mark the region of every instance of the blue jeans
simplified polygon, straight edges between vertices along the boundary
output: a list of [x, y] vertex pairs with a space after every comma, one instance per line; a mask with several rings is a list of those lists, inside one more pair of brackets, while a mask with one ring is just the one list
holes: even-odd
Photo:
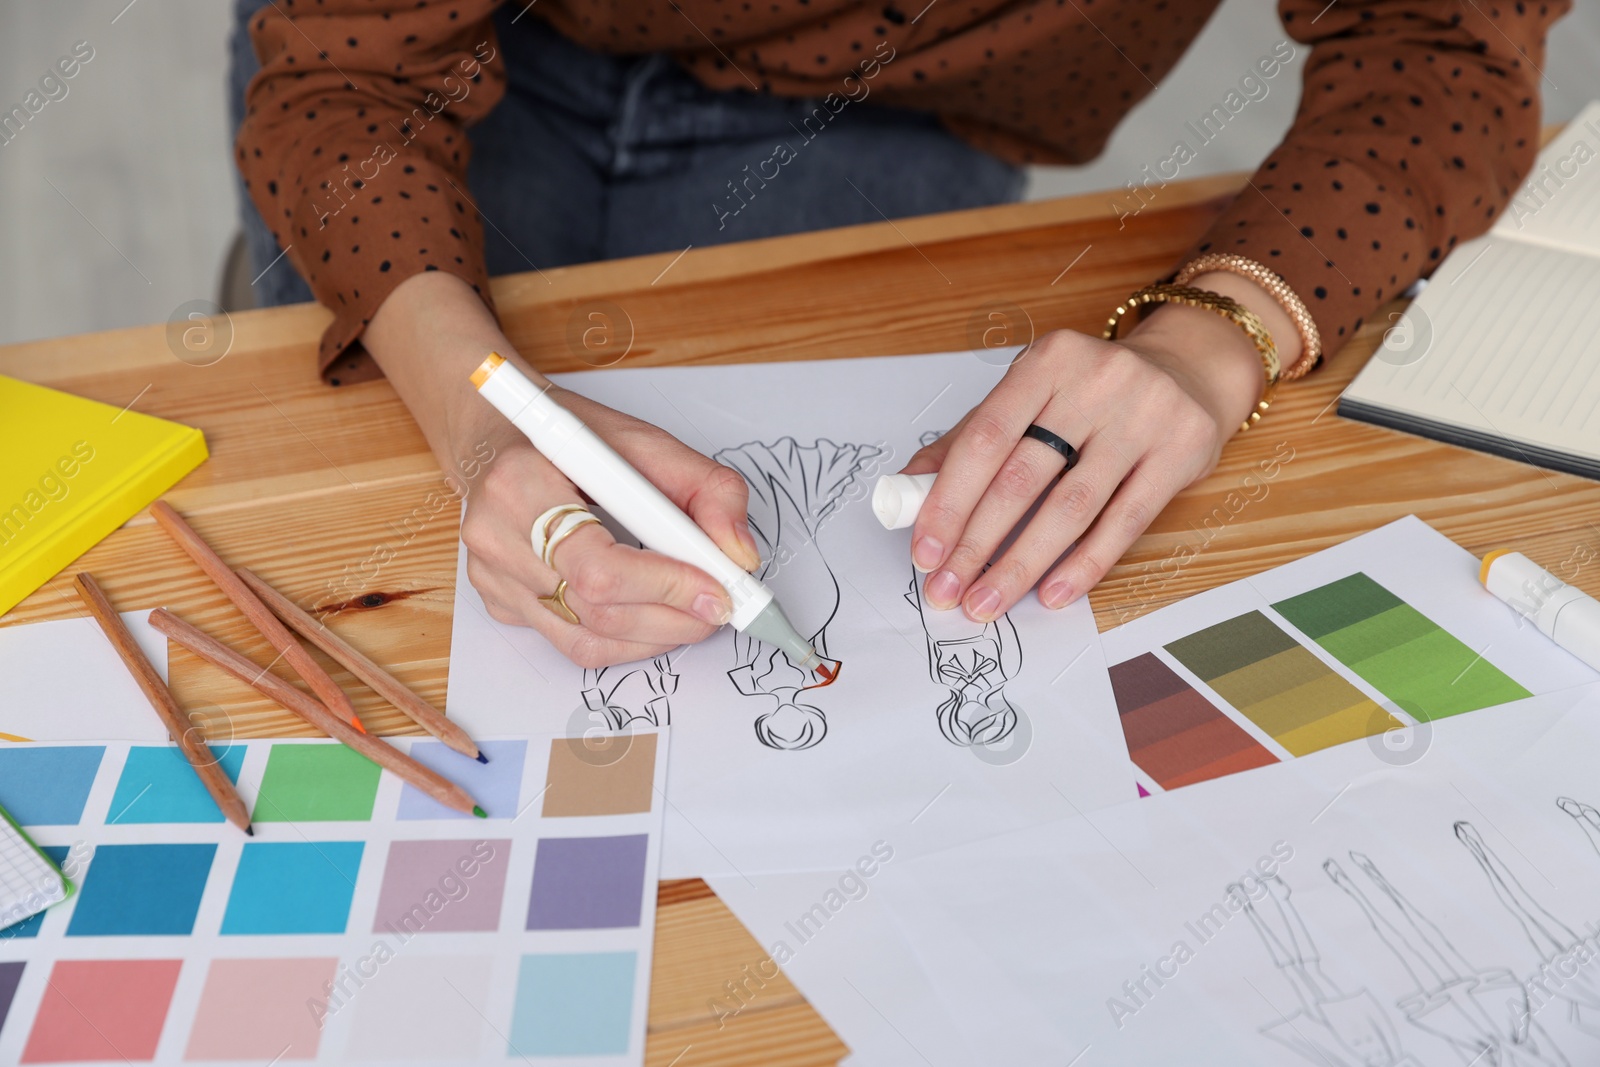
[[[483, 215], [488, 269], [493, 275], [737, 241], [1012, 201], [1021, 197], [1023, 170], [970, 147], [925, 113], [851, 101], [832, 114], [817, 100], [705, 89], [664, 54], [613, 56], [592, 52], [564, 38], [536, 17], [516, 19], [519, 5], [506, 5], [496, 15], [499, 45], [510, 78], [506, 95], [485, 120], [467, 132], [473, 148], [467, 183]], [[240, 185], [242, 212], [259, 307], [314, 299], [287, 259], [272, 265], [281, 250]], [[236, 0], [230, 79], [230, 116], [235, 133], [242, 118], [245, 86], [259, 68], [246, 33], [249, 17], [268, 0]]]

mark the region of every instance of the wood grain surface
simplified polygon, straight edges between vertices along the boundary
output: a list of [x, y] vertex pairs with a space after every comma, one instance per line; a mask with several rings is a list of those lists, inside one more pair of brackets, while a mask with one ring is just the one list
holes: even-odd
[[[971, 349], [984, 328], [1003, 321], [1013, 342], [1059, 327], [1097, 332], [1109, 309], [1130, 291], [1174, 267], [1243, 181], [1230, 176], [1168, 185], [1142, 213], [1119, 222], [1107, 194], [1006, 206], [718, 247], [497, 278], [493, 292], [509, 337], [545, 371], [585, 370], [626, 348], [620, 367], [831, 358]], [[459, 517], [419, 431], [384, 381], [330, 389], [315, 375], [315, 345], [329, 313], [308, 305], [233, 315], [227, 357], [204, 367], [184, 362], [161, 325], [0, 347], [0, 372], [203, 428], [213, 455], [168, 497], [231, 565], [248, 567], [331, 626], [435, 706], [444, 706]], [[1339, 419], [1331, 406], [1403, 305], [1392, 303], [1311, 377], [1283, 388], [1263, 423], [1228, 446], [1219, 468], [1170, 504], [1091, 597], [1102, 630], [1207, 588], [1292, 560], [1413, 512], [1476, 554], [1509, 543], [1552, 570], [1584, 549], [1600, 552], [1600, 484]], [[781, 1067], [835, 1063], [847, 1049], [786, 979], [774, 981], [738, 1016], [719, 1027], [709, 1006], [728, 980], [766, 955], [701, 881], [662, 883], [647, 1061], [655, 1067], [761, 1063]], [[272, 651], [192, 563], [141, 513], [0, 620], [5, 625], [83, 614], [69, 584], [72, 571], [93, 570], [120, 610], [163, 605], [266, 665]], [[207, 724], [209, 738], [305, 735], [302, 723], [178, 648], [169, 672], [177, 699]], [[416, 726], [316, 650], [374, 732], [416, 732]], [[609, 345], [584, 346], [580, 331], [595, 322], [610, 324]], [[1600, 577], [1586, 568], [1574, 583], [1600, 596]], [[1270, 457], [1280, 460], [1274, 478], [1259, 474]]]

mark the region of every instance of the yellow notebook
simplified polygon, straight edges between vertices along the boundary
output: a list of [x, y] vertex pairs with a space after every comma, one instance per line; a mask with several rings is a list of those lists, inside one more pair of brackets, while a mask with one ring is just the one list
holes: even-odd
[[0, 375], [0, 615], [11, 608], [177, 482], [208, 456], [203, 434], [199, 430]]

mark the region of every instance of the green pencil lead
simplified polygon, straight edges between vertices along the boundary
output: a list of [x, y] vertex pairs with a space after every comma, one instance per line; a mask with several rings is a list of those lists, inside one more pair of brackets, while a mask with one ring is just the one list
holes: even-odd
[[487, 813], [481, 807], [475, 805], [473, 809], [473, 813], [476, 817], [483, 818], [488, 818]]

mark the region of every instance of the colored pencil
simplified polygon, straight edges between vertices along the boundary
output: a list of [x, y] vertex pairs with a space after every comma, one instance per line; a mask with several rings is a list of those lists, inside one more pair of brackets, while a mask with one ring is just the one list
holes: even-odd
[[455, 751], [484, 763], [488, 762], [470, 736], [460, 727], [408, 688], [391, 674], [247, 568], [237, 568], [236, 573], [280, 620], [345, 668], [429, 733]]
[[307, 684], [329, 711], [344, 718], [358, 731], [365, 732], [348, 697], [311, 655], [289, 632], [200, 535], [164, 500], [158, 500], [149, 507], [152, 516], [165, 531], [201, 568]]
[[314, 726], [402, 779], [449, 808], [481, 817], [487, 816], [464, 789], [368, 733], [358, 732], [315, 700], [228, 646], [163, 609], [156, 609], [150, 616], [151, 625], [175, 642], [215, 666], [236, 677]]
[[166, 727], [174, 743], [188, 761], [226, 819], [249, 835], [253, 835], [250, 815], [238, 793], [199, 731], [187, 718], [155, 668], [148, 660], [101, 588], [89, 572], [76, 574], [75, 585], [78, 594]]

